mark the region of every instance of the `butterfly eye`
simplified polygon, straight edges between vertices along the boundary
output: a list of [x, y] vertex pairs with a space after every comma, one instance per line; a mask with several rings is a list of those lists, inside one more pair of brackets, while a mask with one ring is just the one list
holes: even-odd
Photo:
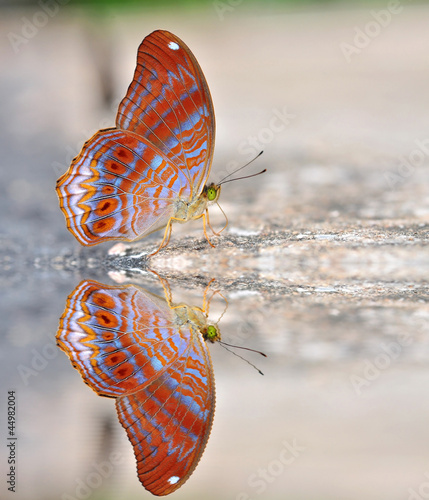
[[218, 190], [214, 187], [209, 187], [207, 191], [207, 196], [209, 201], [213, 201], [216, 199]]
[[209, 325], [207, 329], [206, 336], [207, 340], [212, 341], [212, 342], [218, 337], [218, 333], [217, 328], [213, 325]]

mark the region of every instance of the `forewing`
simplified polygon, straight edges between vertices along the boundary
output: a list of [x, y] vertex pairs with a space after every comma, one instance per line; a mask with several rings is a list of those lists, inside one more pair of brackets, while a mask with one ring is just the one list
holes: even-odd
[[66, 218], [68, 228], [82, 245], [94, 245], [104, 241], [115, 240], [132, 241], [159, 229], [165, 226], [174, 214], [174, 201], [179, 197], [190, 193], [189, 182], [181, 170], [147, 140], [131, 132], [114, 129], [106, 129], [98, 132], [85, 144], [81, 152], [73, 161], [69, 169], [57, 182], [57, 190], [61, 208]]
[[85, 382], [101, 396], [116, 397], [138, 391], [142, 388], [154, 382], [162, 373], [188, 350], [191, 340], [190, 332], [177, 330], [173, 323], [173, 313], [163, 300], [133, 285], [119, 286], [107, 286], [94, 281], [83, 281], [68, 297], [57, 335], [57, 341], [62, 350], [66, 352], [75, 368], [79, 370]]
[[208, 177], [213, 154], [215, 127], [214, 111], [208, 86], [202, 71], [196, 59], [188, 47], [176, 36], [166, 31], [155, 31], [145, 38], [138, 49], [137, 64], [133, 80], [119, 107], [116, 122], [118, 128], [132, 131], [150, 141], [179, 167], [185, 171], [191, 186], [200, 193]]
[[201, 336], [194, 333], [188, 352], [179, 358], [154, 382], [137, 392], [117, 399], [116, 404], [119, 418], [126, 431], [133, 446], [137, 462], [137, 470], [139, 478], [144, 487], [155, 495], [166, 495], [180, 488], [193, 472], [203, 452], [209, 436], [214, 415], [215, 399], [214, 379], [209, 352]]

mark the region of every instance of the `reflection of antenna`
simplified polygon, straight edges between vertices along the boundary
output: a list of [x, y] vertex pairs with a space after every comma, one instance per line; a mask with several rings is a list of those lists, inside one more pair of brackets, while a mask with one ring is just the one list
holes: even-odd
[[218, 184], [218, 186], [219, 186], [227, 182], [235, 181], [244, 179], [256, 176], [266, 172], [266, 168], [261, 171], [257, 173], [246, 176], [241, 177], [228, 180], [225, 179], [227, 179], [231, 176], [243, 169], [245, 168], [258, 158], [258, 157], [262, 155], [263, 151], [261, 151], [258, 155], [243, 166], [241, 167], [229, 174], [221, 180]]
[[239, 349], [242, 349], [261, 354], [262, 356], [267, 357], [266, 353], [249, 348], [241, 346], [232, 345], [219, 340], [219, 344], [225, 349], [229, 352], [238, 357], [247, 363], [260, 373], [262, 375], [264, 375], [262, 371], [255, 366], [255, 365], [245, 358], [228, 348], [227, 346]]

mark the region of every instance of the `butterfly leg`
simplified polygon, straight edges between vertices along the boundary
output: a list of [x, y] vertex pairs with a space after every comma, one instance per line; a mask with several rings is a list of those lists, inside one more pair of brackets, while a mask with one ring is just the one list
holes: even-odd
[[207, 218], [207, 222], [214, 235], [219, 236], [220, 236], [220, 234], [228, 225], [228, 219], [225, 213], [221, 207], [218, 203], [216, 203], [223, 214], [225, 218], [226, 222], [223, 228], [218, 232], [215, 231], [211, 225], [209, 218], [209, 214], [208, 210], [206, 210]]
[[214, 248], [215, 248], [215, 246], [210, 240], [207, 233], [206, 226], [206, 216], [208, 221], [208, 211], [206, 210], [207, 211], [199, 216], [203, 218], [203, 226], [204, 234], [209, 244]]
[[214, 235], [219, 236], [220, 236], [220, 231], [219, 233], [214, 230], [210, 222], [209, 215], [209, 213], [207, 209], [206, 208], [205, 214], [206, 212], [207, 222], [207, 223]]
[[223, 228], [219, 231], [219, 234], [227, 227], [229, 223], [228, 218], [226, 214], [218, 203], [217, 204], [219, 208], [223, 214], [225, 218], [225, 224]]
[[224, 300], [225, 302], [225, 308], [221, 315], [220, 316], [217, 322], [221, 322], [220, 321], [226, 312], [228, 308], [228, 302], [226, 298], [223, 294], [218, 291], [214, 293], [218, 293]]
[[165, 230], [163, 239], [161, 243], [156, 251], [148, 255], [148, 257], [151, 257], [155, 255], [164, 247], [168, 245], [171, 236], [172, 228], [172, 222], [173, 218], [170, 218], [170, 219]]
[[170, 308], [173, 308], [172, 301], [172, 294], [169, 282], [155, 271], [151, 269], [148, 270], [157, 277], [161, 284], [164, 290], [164, 294], [166, 299], [166, 301]]
[[[164, 247], [168, 245], [171, 236], [172, 230], [172, 221], [177, 220], [183, 222], [183, 220], [172, 217], [169, 221], [165, 230], [163, 239], [161, 243], [156, 251], [147, 256], [151, 257], [155, 255]], [[204, 234], [209, 244], [214, 248], [216, 247], [210, 240], [207, 233], [207, 222], [215, 235], [217, 235], [212, 228], [208, 218], [208, 212], [206, 209], [206, 212], [195, 218], [197, 219], [202, 217], [203, 221], [203, 226]]]
[[209, 311], [209, 304], [214, 294], [211, 296], [209, 300], [207, 300], [207, 296], [209, 289], [215, 278], [212, 278], [206, 287], [205, 292], [204, 290], [203, 300], [202, 311], [208, 315]]
[[212, 279], [209, 283], [204, 294], [203, 303], [203, 307], [202, 309], [204, 313], [205, 313], [207, 317], [209, 313], [209, 308], [211, 300], [213, 299], [216, 294], [220, 295], [225, 302], [225, 308], [221, 315], [217, 321], [216, 323], [218, 323], [222, 318], [226, 312], [228, 308], [228, 302], [226, 298], [219, 290], [215, 290], [212, 294], [209, 299], [207, 299], [207, 295], [208, 289], [210, 285], [214, 279]]

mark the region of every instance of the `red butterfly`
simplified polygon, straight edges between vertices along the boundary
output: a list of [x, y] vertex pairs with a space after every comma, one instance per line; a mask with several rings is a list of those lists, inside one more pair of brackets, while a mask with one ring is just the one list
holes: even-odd
[[68, 298], [57, 335], [58, 345], [68, 356], [87, 384], [101, 396], [115, 398], [118, 416], [134, 448], [139, 479], [145, 488], [155, 495], [166, 495], [175, 491], [186, 482], [197, 465], [206, 445], [213, 421], [215, 401], [214, 374], [206, 342], [220, 341], [219, 327], [207, 321], [208, 303], [205, 293], [202, 309], [182, 304], [172, 305], [166, 288], [166, 300], [134, 285], [110, 286], [93, 281], [83, 281]]
[[134, 77], [126, 95], [120, 104], [116, 119], [116, 127], [98, 131], [84, 146], [67, 171], [57, 182], [57, 191], [68, 228], [82, 245], [93, 245], [110, 240], [134, 241], [166, 226], [164, 237], [158, 250], [168, 243], [173, 221], [182, 222], [202, 217], [205, 235], [212, 247], [206, 231], [206, 223], [210, 224], [207, 207], [211, 203], [217, 202], [221, 189], [219, 184], [206, 184], [210, 171], [214, 147], [215, 121], [212, 101], [204, 75], [196, 59], [187, 46], [176, 36], [166, 31], [155, 31], [145, 38], [139, 47]]

